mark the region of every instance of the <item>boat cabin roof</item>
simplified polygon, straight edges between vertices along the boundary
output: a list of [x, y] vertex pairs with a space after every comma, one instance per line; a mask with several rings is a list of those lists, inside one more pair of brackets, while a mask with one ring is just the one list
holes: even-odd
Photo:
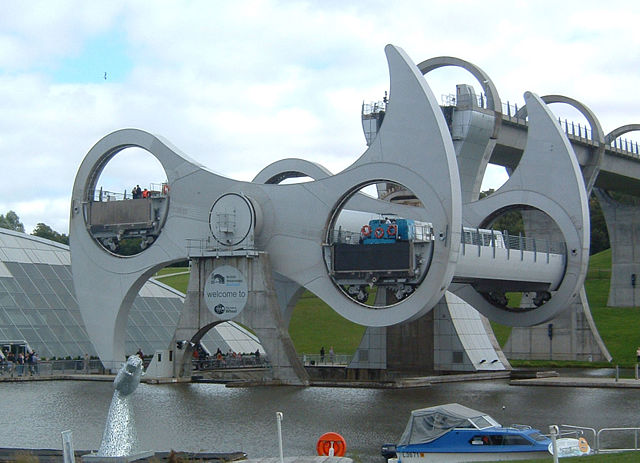
[[457, 403], [446, 404], [412, 411], [409, 421], [400, 439], [398, 445], [407, 445], [430, 442], [434, 440], [455, 428], [485, 429], [492, 427], [501, 427], [501, 425], [490, 416], [485, 413], [466, 407]]

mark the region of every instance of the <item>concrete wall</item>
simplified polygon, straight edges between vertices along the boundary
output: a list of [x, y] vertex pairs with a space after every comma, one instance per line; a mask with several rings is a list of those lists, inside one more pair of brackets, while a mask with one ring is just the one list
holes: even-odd
[[[222, 320], [208, 308], [204, 298], [205, 283], [215, 268], [228, 265], [236, 268], [242, 275], [247, 283], [248, 299], [245, 307], [233, 320], [251, 329], [258, 337], [262, 346], [266, 351], [274, 379], [288, 384], [299, 385], [308, 385], [308, 376], [297, 356], [277, 302], [268, 255], [262, 252], [258, 255], [250, 258], [241, 256], [227, 257], [204, 257], [192, 259], [191, 272], [183, 311], [180, 318], [173, 343], [177, 340], [188, 340], [195, 344], [210, 329]], [[190, 372], [190, 363], [191, 347], [187, 346], [184, 350], [176, 351], [176, 365], [175, 376], [188, 376]]]
[[[546, 360], [611, 361], [611, 356], [599, 335], [589, 309], [586, 293], [583, 288], [577, 301], [569, 308], [549, 322], [531, 327], [514, 327], [503, 351], [506, 356], [511, 359]], [[549, 337], [549, 325], [552, 325], [551, 332], [551, 337]]]
[[420, 319], [410, 322], [387, 327], [387, 366], [388, 370], [407, 371], [414, 373], [428, 373], [434, 371], [434, 334], [433, 311], [420, 318]]
[[[633, 204], [623, 204], [613, 199], [603, 190], [594, 189], [604, 214], [607, 226], [612, 254], [611, 281], [607, 305], [615, 307], [632, 307], [640, 305], [640, 206]], [[632, 285], [632, 275], [635, 275], [635, 286]]]

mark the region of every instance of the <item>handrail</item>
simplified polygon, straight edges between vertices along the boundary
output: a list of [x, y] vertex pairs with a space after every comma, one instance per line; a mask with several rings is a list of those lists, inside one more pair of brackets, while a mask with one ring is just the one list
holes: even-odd
[[[115, 192], [107, 190], [102, 187], [93, 190], [90, 195], [91, 201], [96, 202], [122, 201], [127, 200], [134, 199], [132, 192], [125, 190], [121, 192]], [[166, 197], [169, 192], [168, 183], [163, 183], [159, 184], [151, 182], [149, 190], [149, 197]]]
[[[575, 139], [593, 141], [593, 135], [592, 130], [588, 127], [579, 123], [558, 117], [558, 123], [567, 135]], [[623, 138], [617, 138], [607, 143], [610, 149], [616, 152], [635, 159], [640, 158], [640, 142], [631, 139]], [[508, 101], [502, 103], [502, 117], [513, 122], [518, 122], [526, 125], [526, 120], [521, 118], [517, 115], [519, 110], [517, 103], [512, 104]], [[456, 106], [456, 97], [452, 94], [441, 96], [442, 106]], [[486, 96], [482, 93], [476, 96], [478, 107], [486, 109]]]
[[[564, 242], [526, 237], [522, 234], [512, 235], [507, 232], [500, 232], [493, 230], [471, 229], [463, 228], [461, 236], [462, 249], [460, 253], [465, 254], [467, 246], [474, 246], [486, 248], [502, 248], [506, 249], [508, 253], [512, 250], [532, 251], [546, 256], [549, 261], [549, 254], [566, 255], [566, 247]], [[353, 231], [340, 228], [333, 229], [329, 238], [333, 243], [354, 244], [358, 244], [361, 236], [360, 231]]]
[[234, 357], [226, 355], [219, 359], [214, 356], [201, 359], [192, 359], [192, 364], [195, 370], [213, 370], [222, 369], [245, 368], [249, 367], [254, 368], [266, 368], [270, 366], [270, 363], [266, 355], [261, 355], [257, 357], [253, 354], [247, 354]]
[[[72, 374], [82, 374], [103, 373], [108, 369], [108, 365], [104, 365], [99, 359], [89, 359], [85, 361], [84, 359], [61, 359], [59, 360], [40, 360], [36, 364], [26, 363], [21, 365], [15, 362], [4, 361], [0, 362], [0, 377], [7, 377], [11, 378], [33, 376], [50, 376]], [[120, 367], [123, 362], [118, 362], [111, 367], [115, 370]]]
[[332, 356], [328, 350], [323, 357], [321, 354], [304, 353], [297, 356], [305, 366], [321, 366], [319, 365], [329, 366], [333, 365], [340, 366], [344, 366], [349, 364], [353, 356], [350, 354], [334, 353]]
[[580, 435], [584, 433], [585, 430], [590, 431], [593, 435], [593, 440], [590, 442], [593, 442], [595, 446], [593, 450], [597, 452], [597, 431], [593, 428], [582, 426], [576, 426], [572, 425], [562, 424], [560, 427], [560, 436], [563, 437], [566, 435], [571, 434], [579, 433]]
[[[597, 453], [613, 453], [627, 451], [636, 451], [640, 450], [640, 448], [638, 445], [638, 434], [640, 431], [640, 427], [622, 427], [620, 428], [603, 428], [598, 431], [596, 437], [596, 449]], [[610, 432], [614, 432], [619, 433], [623, 431], [634, 431], [634, 448], [619, 448], [605, 449], [601, 448], [601, 434]]]

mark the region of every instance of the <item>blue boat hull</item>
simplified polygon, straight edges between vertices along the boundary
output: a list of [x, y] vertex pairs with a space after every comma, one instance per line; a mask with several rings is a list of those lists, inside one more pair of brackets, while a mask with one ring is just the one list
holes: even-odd
[[518, 452], [497, 452], [475, 453], [447, 453], [443, 452], [431, 453], [426, 452], [414, 453], [408, 453], [397, 451], [398, 463], [431, 463], [435, 462], [442, 463], [457, 463], [481, 461], [504, 461], [523, 460], [541, 458], [548, 458], [551, 456], [548, 451]]

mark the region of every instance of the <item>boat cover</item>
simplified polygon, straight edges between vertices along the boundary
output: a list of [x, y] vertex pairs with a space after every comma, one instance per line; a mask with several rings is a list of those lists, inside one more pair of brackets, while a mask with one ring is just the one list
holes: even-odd
[[454, 428], [477, 428], [469, 419], [481, 418], [487, 414], [461, 405], [456, 403], [451, 403], [412, 411], [409, 421], [397, 445], [399, 446], [423, 443], [428, 443], [438, 438]]

